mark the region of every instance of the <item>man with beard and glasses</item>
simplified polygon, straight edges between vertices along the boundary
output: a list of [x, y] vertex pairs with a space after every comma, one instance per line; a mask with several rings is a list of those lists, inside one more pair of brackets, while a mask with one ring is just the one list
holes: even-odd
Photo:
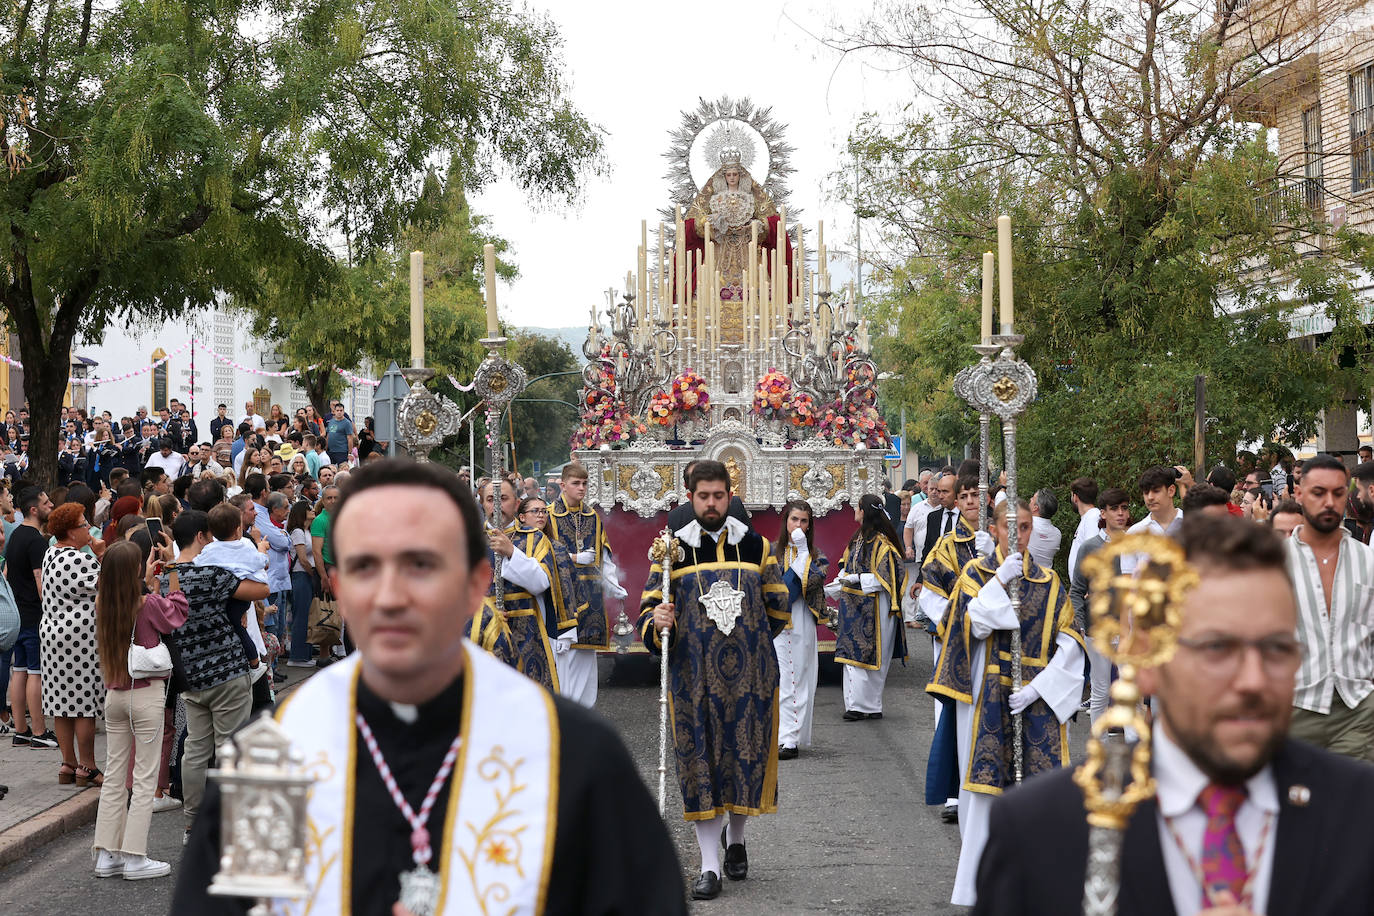
[[[732, 486], [724, 463], [700, 459], [693, 466], [687, 482], [695, 517], [673, 533], [684, 555], [672, 565], [670, 583], [664, 582], [662, 561], [653, 562], [643, 594], [638, 628], [644, 644], [655, 654], [667, 651], [677, 769], [686, 819], [693, 822], [701, 854], [701, 872], [690, 890], [694, 899], [712, 899], [721, 893], [719, 837], [725, 832], [724, 875], [733, 880], [745, 880], [749, 869], [744, 840], [746, 816], [776, 812], [779, 721], [779, 666], [772, 638], [790, 622], [789, 593], [768, 541], [728, 512]], [[662, 630], [668, 629], [667, 646], [661, 643]]]
[[1298, 636], [1304, 652], [1297, 675], [1292, 732], [1295, 737], [1342, 754], [1374, 762], [1374, 614], [1374, 550], [1353, 537], [1341, 523], [1348, 492], [1348, 471], [1340, 459], [1321, 454], [1306, 462], [1295, 496], [1302, 509], [1304, 521], [1287, 541], [1288, 566], [1298, 601]]
[[[1267, 528], [1242, 519], [1198, 515], [1183, 524], [1182, 543], [1201, 580], [1182, 602], [1178, 651], [1169, 662], [1140, 672], [1140, 686], [1160, 700], [1153, 728], [1153, 771], [1158, 795], [1137, 807], [1127, 828], [1120, 855], [1119, 916], [1254, 916], [1310, 916], [1367, 912], [1374, 895], [1374, 870], [1362, 866], [1374, 857], [1374, 769], [1288, 737], [1295, 680], [1304, 653], [1293, 635], [1299, 619], [1282, 542]], [[989, 840], [978, 873], [977, 913], [1004, 916], [1060, 916], [1081, 911], [1089, 842], [1081, 791], [1067, 769], [1031, 780], [993, 805]]]

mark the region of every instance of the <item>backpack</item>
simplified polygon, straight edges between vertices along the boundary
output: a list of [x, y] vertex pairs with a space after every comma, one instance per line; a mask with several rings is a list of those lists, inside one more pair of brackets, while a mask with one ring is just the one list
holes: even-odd
[[0, 653], [6, 653], [10, 651], [17, 641], [21, 623], [19, 611], [10, 585], [6, 576], [0, 573]]

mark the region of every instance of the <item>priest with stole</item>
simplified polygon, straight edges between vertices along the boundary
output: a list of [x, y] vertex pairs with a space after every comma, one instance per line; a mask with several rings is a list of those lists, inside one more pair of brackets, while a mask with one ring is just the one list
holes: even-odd
[[[330, 534], [336, 565], [329, 574], [357, 652], [306, 681], [277, 714], [314, 781], [307, 802], [306, 899], [273, 901], [275, 913], [374, 916], [448, 916], [495, 911], [524, 914], [686, 913], [684, 890], [671, 840], [617, 732], [592, 712], [552, 694], [464, 639], [492, 579], [482, 521], [469, 489], [455, 474], [437, 465], [385, 459], [354, 472], [344, 487]], [[205, 914], [246, 913], [254, 901], [207, 894], [220, 857], [220, 797], [213, 785], [190, 834], [171, 912]]]
[[[716, 460], [702, 460], [694, 465], [687, 481], [695, 517], [673, 533], [683, 553], [671, 563], [671, 582], [664, 584], [662, 561], [652, 565], [641, 602], [640, 635], [652, 653], [667, 652], [670, 672], [670, 707], [677, 766], [686, 819], [694, 822], [701, 855], [701, 873], [691, 889], [694, 899], [711, 899], [721, 892], [720, 834], [725, 833], [724, 874], [733, 880], [746, 879], [748, 866], [743, 837], [747, 816], [777, 811], [779, 669], [772, 638], [790, 621], [787, 589], [768, 541], [739, 520], [727, 515], [732, 489], [727, 468]], [[660, 642], [663, 629], [669, 630], [667, 647]]]
[[[961, 850], [951, 902], [965, 907], [975, 904], [975, 878], [987, 836], [989, 812], [994, 798], [1014, 785], [1015, 716], [1022, 718], [1023, 777], [1065, 766], [1069, 761], [1066, 721], [1078, 710], [1082, 692], [1083, 644], [1067, 594], [1054, 571], [1041, 568], [1023, 549], [1030, 540], [1032, 517], [1028, 504], [1019, 499], [1019, 511], [1009, 509], [1009, 500], [998, 505], [994, 511], [995, 554], [969, 561], [958, 580], [941, 632], [945, 639], [940, 661], [927, 691], [954, 700], [958, 759], [962, 781], [959, 796]], [[1023, 687], [1013, 692], [1011, 630], [1018, 626], [1021, 633]], [[1007, 515], [1014, 511], [1021, 552], [1007, 555]], [[1013, 609], [1007, 588], [1019, 578], [1019, 615]]]

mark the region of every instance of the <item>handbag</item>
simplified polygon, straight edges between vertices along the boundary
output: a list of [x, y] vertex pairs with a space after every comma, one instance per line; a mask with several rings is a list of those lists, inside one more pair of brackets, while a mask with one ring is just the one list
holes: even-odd
[[336, 604], [333, 599], [322, 599], [317, 597], [312, 600], [309, 613], [308, 642], [319, 647], [321, 653], [327, 653], [341, 641], [341, 628]]
[[[173, 663], [170, 650], [161, 639], [155, 647], [145, 647], [136, 643], [136, 622], [131, 634], [127, 665], [130, 677], [134, 680], [168, 677], [173, 671]], [[176, 590], [177, 586], [175, 568], [170, 575], [170, 590]]]

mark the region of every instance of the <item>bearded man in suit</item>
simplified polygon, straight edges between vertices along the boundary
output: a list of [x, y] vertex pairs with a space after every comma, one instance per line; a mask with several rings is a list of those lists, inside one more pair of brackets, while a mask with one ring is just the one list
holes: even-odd
[[[1201, 580], [1184, 601], [1177, 654], [1167, 663], [1140, 671], [1140, 687], [1157, 698], [1152, 767], [1158, 795], [1136, 808], [1121, 848], [1119, 916], [1323, 916], [1367, 911], [1374, 896], [1374, 830], [1374, 767], [1288, 738], [1295, 679], [1302, 656], [1296, 637], [1296, 603], [1281, 541], [1270, 529], [1236, 517], [1198, 515], [1185, 519], [1181, 541]], [[992, 809], [988, 842], [978, 870], [976, 915], [1025, 916], [1081, 912], [1088, 843], [1083, 798], [1068, 769], [1033, 779], [1001, 798]], [[1026, 841], [1035, 836], [1056, 838], [1054, 843]]]

